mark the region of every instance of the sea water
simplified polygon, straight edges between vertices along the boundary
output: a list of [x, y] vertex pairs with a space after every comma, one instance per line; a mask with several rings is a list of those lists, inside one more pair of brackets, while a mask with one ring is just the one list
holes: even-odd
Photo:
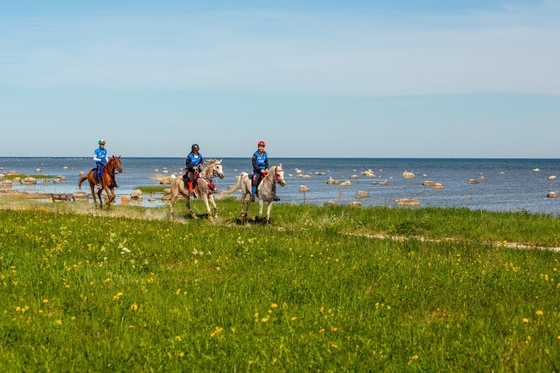
[[[344, 204], [355, 201], [358, 190], [368, 192], [370, 196], [358, 200], [365, 206], [396, 206], [395, 200], [409, 197], [420, 200], [420, 206], [451, 207], [465, 207], [475, 210], [502, 211], [523, 211], [560, 216], [560, 199], [547, 198], [547, 194], [552, 191], [560, 192], [560, 180], [548, 180], [549, 176], [560, 176], [560, 159], [445, 159], [333, 158], [270, 158], [270, 165], [282, 163], [287, 184], [276, 191], [282, 203], [308, 203], [321, 205], [328, 201]], [[31, 192], [54, 193], [70, 193], [78, 191], [77, 184], [80, 172], [87, 172], [95, 166], [91, 158], [68, 157], [4, 157], [0, 159], [1, 172], [11, 171], [41, 179], [41, 175], [65, 176], [66, 180], [58, 184], [40, 181], [35, 185], [14, 185], [13, 189]], [[117, 174], [116, 178], [121, 187], [116, 190], [118, 204], [121, 196], [128, 195], [139, 186], [161, 185], [152, 176], [182, 175], [185, 164], [185, 158], [130, 158], [122, 157], [123, 173]], [[224, 180], [216, 179], [215, 184], [219, 190], [225, 190], [234, 184], [236, 176], [243, 172], [252, 173], [251, 157], [243, 158], [221, 158], [225, 175]], [[339, 181], [351, 181], [352, 186], [327, 185], [329, 177]], [[436, 189], [421, 184], [427, 180], [442, 183], [445, 189]], [[155, 206], [163, 204], [156, 193], [156, 202], [149, 202], [146, 195], [142, 202], [143, 206]], [[417, 175], [412, 179], [405, 179], [402, 175], [406, 170]], [[372, 170], [375, 174], [374, 178], [363, 176], [362, 171]], [[477, 184], [467, 184], [468, 179], [485, 179]], [[305, 194], [299, 191], [302, 184], [310, 189]], [[82, 185], [83, 190], [90, 192], [87, 182]], [[238, 191], [232, 196], [240, 196]], [[385, 181], [388, 185], [379, 185]]]

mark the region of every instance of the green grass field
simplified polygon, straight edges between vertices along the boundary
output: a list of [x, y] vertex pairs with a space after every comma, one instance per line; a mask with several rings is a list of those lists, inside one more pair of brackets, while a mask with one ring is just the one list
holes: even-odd
[[[214, 222], [206, 219], [169, 221], [167, 208], [150, 209], [115, 206], [114, 213], [95, 212], [91, 205], [78, 203], [10, 205], [0, 215], [0, 371], [334, 371], [426, 371], [491, 371], [552, 372], [560, 370], [560, 253], [551, 250], [506, 248], [506, 242], [551, 248], [560, 246], [560, 218], [522, 213], [492, 213], [462, 209], [351, 208], [280, 204], [273, 207], [271, 227], [258, 224], [243, 225], [238, 222], [239, 203], [232, 199], [218, 202], [221, 216]], [[185, 215], [184, 204], [178, 202], [176, 212]], [[204, 211], [200, 201], [195, 201], [195, 210]]]

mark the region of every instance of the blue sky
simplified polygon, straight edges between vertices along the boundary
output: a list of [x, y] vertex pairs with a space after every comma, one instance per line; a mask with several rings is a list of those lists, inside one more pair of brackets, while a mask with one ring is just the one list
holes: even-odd
[[270, 157], [481, 157], [560, 158], [560, 1], [403, 1], [383, 2], [361, 1], [207, 1], [203, 3], [179, 1], [49, 1], [24, 1], [0, 3], [0, 121], [2, 137], [0, 156], [90, 156], [99, 138], [105, 138], [110, 153], [125, 156], [185, 156], [196, 141], [206, 157], [251, 156], [259, 140], [265, 140]]

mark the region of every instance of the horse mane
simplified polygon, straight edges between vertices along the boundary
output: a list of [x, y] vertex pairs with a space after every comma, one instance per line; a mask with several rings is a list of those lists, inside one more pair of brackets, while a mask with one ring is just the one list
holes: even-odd
[[205, 175], [208, 176], [211, 172], [213, 168], [213, 167], [216, 163], [220, 163], [222, 161], [215, 159], [208, 159], [210, 160], [205, 160], [205, 164], [201, 173], [201, 175]]
[[210, 160], [205, 160], [205, 168], [208, 167], [215, 165], [213, 164], [220, 162], [216, 159], [208, 159]]

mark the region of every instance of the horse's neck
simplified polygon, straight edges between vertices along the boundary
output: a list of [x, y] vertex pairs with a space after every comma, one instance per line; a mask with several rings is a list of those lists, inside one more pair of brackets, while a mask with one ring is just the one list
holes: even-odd
[[201, 177], [207, 178], [211, 176], [212, 174], [212, 168], [213, 167], [209, 166], [201, 173]]
[[275, 171], [271, 170], [263, 180], [261, 184], [262, 185], [264, 185], [266, 183], [271, 185], [274, 184], [275, 178]]
[[213, 169], [214, 165], [215, 164], [211, 163], [204, 168], [202, 173], [201, 174], [202, 177], [211, 177], [213, 174]]
[[105, 172], [106, 172], [111, 175], [114, 173], [114, 166], [110, 162], [106, 164], [105, 168]]

